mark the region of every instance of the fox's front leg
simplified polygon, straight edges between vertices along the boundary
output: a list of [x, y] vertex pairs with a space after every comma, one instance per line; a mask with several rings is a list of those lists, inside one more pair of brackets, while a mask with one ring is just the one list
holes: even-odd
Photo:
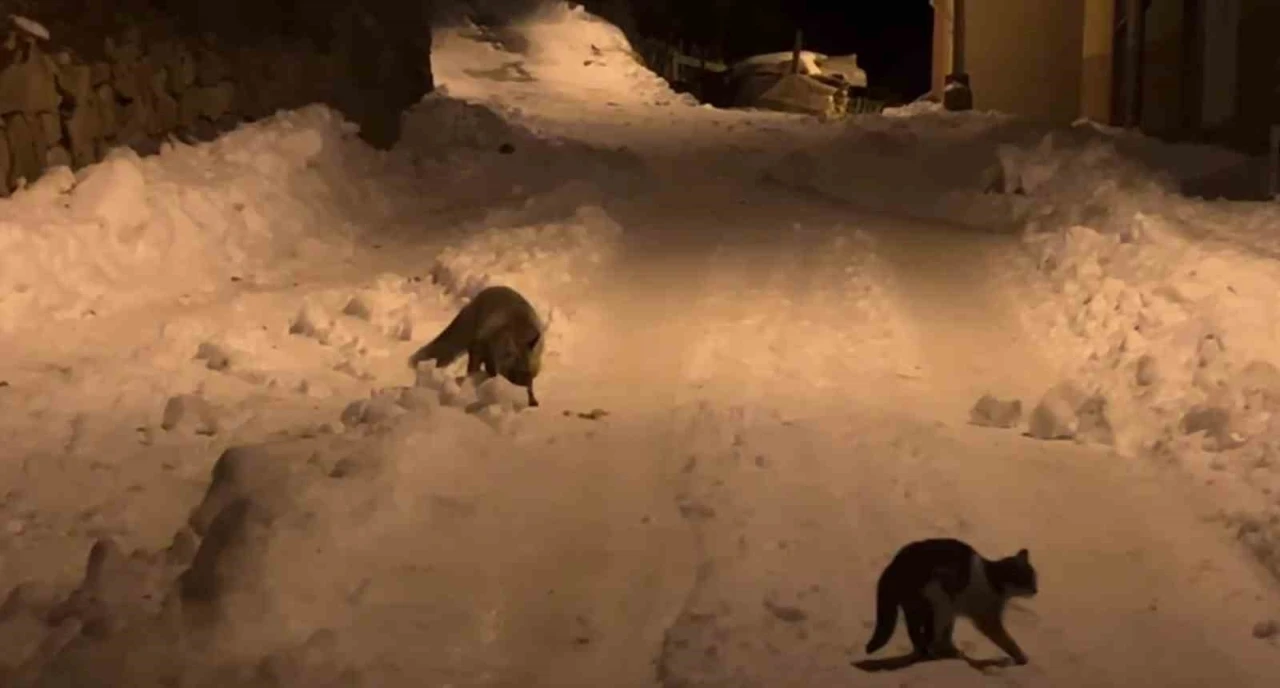
[[483, 363], [483, 353], [479, 346], [471, 346], [467, 352], [467, 361], [466, 374], [456, 380], [457, 384], [462, 385], [465, 381], [474, 377], [476, 373], [480, 371]]
[[482, 363], [481, 367], [488, 378], [499, 376], [499, 371], [492, 348], [486, 348], [482, 353], [481, 359]]
[[480, 370], [483, 362], [483, 352], [480, 347], [473, 346], [467, 352], [468, 358], [466, 372], [466, 376], [470, 377]]

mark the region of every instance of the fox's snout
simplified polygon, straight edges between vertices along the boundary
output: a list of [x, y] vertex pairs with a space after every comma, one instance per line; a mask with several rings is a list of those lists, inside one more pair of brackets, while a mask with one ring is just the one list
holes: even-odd
[[532, 384], [534, 375], [526, 370], [510, 370], [505, 373], [505, 377], [513, 384], [520, 386], [528, 386]]

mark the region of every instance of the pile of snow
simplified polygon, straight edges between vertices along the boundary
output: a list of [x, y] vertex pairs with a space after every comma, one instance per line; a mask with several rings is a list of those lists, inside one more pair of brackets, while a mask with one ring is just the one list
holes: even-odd
[[650, 103], [654, 98], [672, 94], [669, 85], [645, 66], [621, 29], [587, 11], [580, 5], [562, 1], [545, 3], [537, 12], [510, 28], [526, 41], [527, 67], [532, 77], [551, 89], [579, 92], [583, 97], [592, 99], [603, 96], [616, 102]]
[[[583, 282], [585, 269], [602, 265], [612, 258], [623, 230], [599, 205], [578, 206], [567, 220], [520, 226], [503, 222], [504, 216], [519, 213], [497, 212], [493, 214], [486, 230], [469, 234], [464, 240], [441, 251], [431, 271], [432, 280], [454, 294], [468, 298], [487, 286], [504, 283], [534, 292], [561, 292]], [[532, 208], [555, 199], [540, 198], [527, 207]], [[537, 280], [536, 284], [515, 285], [523, 280]], [[575, 187], [565, 187], [565, 194], [571, 193]]]
[[[1107, 388], [1110, 413], [1129, 437], [1118, 444], [1125, 451], [1151, 447], [1162, 431], [1180, 424], [1190, 408], [1207, 403], [1221, 404], [1246, 368], [1256, 386], [1259, 367], [1280, 362], [1276, 349], [1280, 311], [1271, 296], [1280, 282], [1280, 268], [1263, 248], [1280, 222], [1280, 209], [1273, 204], [1194, 200], [1177, 195], [1173, 175], [1154, 172], [1101, 141], [1078, 147], [1057, 147], [1048, 137], [1034, 149], [1003, 149], [1002, 164], [1027, 199], [1024, 240], [1041, 272], [1053, 284], [1056, 296], [1035, 315], [1050, 333], [1064, 334], [1078, 346], [1075, 358], [1084, 362], [1085, 378]], [[1266, 234], [1247, 242], [1249, 228]]]
[[[1060, 212], [1071, 212], [1066, 206], [1094, 194], [1095, 181], [1105, 187], [1130, 180], [1149, 179], [1171, 193], [1208, 176], [1228, 171], [1244, 162], [1242, 155], [1206, 146], [1166, 144], [1144, 136], [1102, 127], [1084, 120], [1071, 127], [1052, 128], [993, 111], [948, 112], [925, 101], [882, 115], [860, 115], [849, 118], [840, 137], [788, 153], [766, 173], [771, 180], [849, 201], [864, 207], [918, 217], [956, 222], [982, 229], [1019, 230], [1048, 207]], [[1051, 178], [1053, 190], [1029, 200], [1027, 185], [1046, 185]], [[1100, 179], [1091, 176], [1108, 166], [1095, 161], [1105, 159], [1125, 172], [1104, 172]], [[1057, 170], [1071, 159], [1072, 170]]]
[[859, 115], [847, 119], [844, 132], [833, 140], [787, 153], [765, 173], [769, 179], [792, 187], [812, 190], [871, 209], [906, 214], [916, 217], [960, 221], [983, 227], [1007, 225], [1018, 211], [1017, 198], [984, 192], [1000, 189], [998, 146], [1007, 142], [1033, 142], [1041, 135], [1040, 129], [998, 113], [976, 112], [954, 113], [926, 109], [923, 113], [897, 113], [893, 116]]
[[479, 26], [467, 20], [455, 26], [438, 26], [433, 32], [432, 67], [436, 83], [451, 95], [467, 101], [506, 105], [517, 118], [525, 107], [540, 113], [557, 112], [562, 123], [574, 120], [573, 113], [590, 120], [618, 116], [620, 106], [682, 102], [697, 104], [673, 92], [666, 82], [646, 67], [621, 29], [575, 5], [558, 1], [548, 2], [526, 16], [501, 26]]
[[266, 272], [308, 261], [327, 261], [343, 255], [359, 226], [378, 226], [386, 217], [390, 207], [378, 171], [383, 164], [378, 155], [354, 139], [352, 128], [326, 107], [311, 107], [245, 126], [212, 143], [198, 145], [166, 144], [159, 155], [142, 159], [126, 148], [113, 151], [106, 160], [74, 173], [65, 167], [54, 168], [33, 184], [0, 201], [0, 330], [12, 331], [39, 319], [83, 318], [153, 301], [214, 292], [232, 279], [270, 279]]
[[0, 620], [0, 680], [9, 686], [46, 685], [54, 678], [80, 685], [259, 685], [308, 686], [401, 685], [431, 675], [473, 685], [516, 676], [547, 676], [554, 685], [603, 685], [623, 673], [628, 686], [652, 671], [649, 660], [683, 597], [633, 583], [638, 574], [663, 583], [688, 563], [670, 550], [685, 539], [670, 490], [640, 490], [608, 464], [583, 459], [628, 450], [605, 442], [562, 436], [559, 444], [519, 442], [410, 388], [395, 393], [394, 414], [353, 423], [348, 433], [230, 447], [219, 456], [203, 499], [193, 504], [186, 523], [174, 522], [168, 546], [127, 550], [112, 538], [100, 538], [89, 553], [80, 584], [68, 587], [30, 582], [8, 593]]
[[444, 87], [425, 98], [405, 116], [403, 135], [396, 151], [411, 157], [418, 167], [418, 176], [444, 186], [434, 189], [451, 204], [491, 204], [495, 196], [522, 197], [551, 191], [564, 184], [590, 184], [606, 195], [624, 197], [650, 186], [653, 175], [639, 156], [624, 148], [607, 149], [535, 131], [512, 120], [511, 115], [490, 104], [471, 103], [447, 95], [448, 89]]
[[[328, 427], [350, 426], [391, 415], [398, 397], [367, 393], [381, 381], [415, 379], [404, 363], [410, 351], [439, 333], [471, 297], [483, 287], [500, 284], [514, 287], [530, 299], [547, 325], [545, 356], [556, 357], [577, 333], [573, 303], [583, 284], [612, 262], [622, 230], [599, 206], [582, 202], [590, 190], [567, 186], [559, 193], [539, 198], [520, 209], [491, 211], [476, 227], [464, 228], [415, 275], [387, 271], [364, 283], [309, 290], [284, 302], [264, 296], [236, 307], [256, 315], [215, 322], [206, 318], [169, 322], [163, 329], [163, 343], [151, 355], [163, 357], [165, 390], [175, 414], [175, 429], [196, 434], [234, 436], [250, 425], [261, 425], [273, 419], [280, 426], [317, 427], [315, 421], [300, 421], [293, 413], [244, 415], [236, 410], [249, 388], [262, 402], [267, 396], [290, 408], [302, 404], [314, 410], [337, 403], [346, 408], [318, 425]], [[416, 383], [440, 404], [478, 414], [500, 430], [512, 421], [511, 414], [526, 405], [523, 392], [503, 380], [457, 382], [465, 362], [460, 361], [450, 369], [419, 371]], [[531, 222], [530, 217], [554, 217], [559, 219]]]
[[879, 114], [884, 117], [912, 117], [929, 114], [938, 114], [944, 111], [943, 103], [927, 99], [922, 99], [913, 102], [906, 105], [894, 107], [892, 106], [884, 108]]
[[1280, 576], [1280, 415], [1280, 307], [1275, 298], [1280, 282], [1274, 235], [1280, 228], [1280, 208], [1274, 204], [1186, 199], [1174, 192], [1170, 176], [1146, 171], [1104, 145], [1064, 152], [1047, 145], [1006, 158], [1006, 168], [1016, 171], [1031, 202], [1024, 241], [1054, 289], [1054, 295], [1030, 310], [1029, 320], [1081, 364], [1073, 382], [1099, 407], [1121, 453], [1154, 453], [1175, 458], [1229, 495], [1223, 499], [1239, 508], [1226, 514], [1262, 560]]
[[[600, 207], [589, 200], [596, 195], [590, 186], [567, 185], [555, 193], [533, 198], [521, 208], [491, 211], [473, 226], [463, 227], [415, 275], [388, 271], [363, 284], [310, 290], [301, 295], [292, 312], [282, 312], [283, 305], [251, 307], [271, 324], [263, 328], [257, 319], [212, 326], [170, 324], [165, 329], [165, 346], [176, 363], [197, 359], [226, 380], [211, 381], [208, 375], [171, 374], [172, 393], [194, 395], [221, 407], [233, 407], [244, 382], [301, 399], [332, 400], [340, 394], [358, 394], [330, 424], [348, 425], [387, 415], [392, 406], [355, 390], [366, 389], [380, 380], [415, 379], [404, 363], [409, 352], [438, 334], [475, 293], [488, 286], [509, 285], [527, 296], [547, 326], [545, 356], [556, 357], [576, 335], [574, 303], [584, 284], [612, 264], [623, 229]], [[417, 384], [435, 396], [437, 403], [479, 414], [501, 428], [525, 402], [524, 393], [503, 380], [457, 382], [465, 362], [460, 360], [453, 368], [419, 371]], [[234, 428], [235, 420], [221, 423]]]
[[1024, 302], [1026, 321], [1050, 358], [1062, 362], [1070, 373], [1040, 399], [1028, 399], [1025, 418], [991, 420], [991, 401], [979, 401], [974, 411], [978, 424], [1025, 425], [1034, 437], [1108, 443], [1123, 454], [1156, 454], [1175, 457], [1229, 495], [1240, 510], [1226, 515], [1267, 565], [1280, 575], [1280, 332], [1280, 263], [1280, 206], [1267, 202], [1208, 201], [1184, 197], [1180, 191], [1200, 179], [1244, 164], [1239, 154], [1203, 146], [1166, 144], [1140, 135], [1082, 121], [1071, 127], [1052, 129], [992, 113], [951, 113], [924, 106], [893, 117], [853, 117], [846, 134], [835, 142], [786, 155], [767, 172], [773, 180], [885, 211], [938, 218], [988, 230], [1018, 232], [1027, 253]]
[[[756, 54], [733, 64], [733, 71], [751, 71], [755, 70], [780, 71], [784, 64], [790, 70], [790, 62], [796, 57], [791, 51]], [[818, 75], [823, 73], [818, 62], [828, 56], [808, 50], [802, 50], [799, 54], [799, 69], [798, 73], [806, 75]]]
[[743, 59], [731, 65], [730, 72], [735, 79], [752, 73], [773, 74], [785, 74], [790, 73], [792, 62], [798, 56], [797, 66], [799, 74], [811, 76], [826, 76], [841, 79], [851, 87], [867, 87], [867, 74], [858, 66], [856, 54], [833, 56], [802, 49], [798, 55], [791, 51], [768, 53], [756, 55]]
[[568, 183], [589, 184], [607, 195], [627, 194], [649, 183], [647, 169], [637, 156], [625, 150], [602, 150], [580, 143], [539, 136], [509, 123], [488, 108], [433, 94], [406, 117], [405, 139], [389, 154], [368, 149], [354, 135], [356, 128], [327, 107], [313, 106], [243, 126], [213, 142], [194, 145], [167, 143], [159, 155], [143, 158], [124, 148], [113, 151], [104, 161], [75, 172], [60, 166], [0, 203], [0, 331], [11, 332], [36, 322], [94, 317], [145, 304], [200, 301], [238, 281], [269, 285], [302, 266], [313, 269], [348, 258], [354, 242], [398, 227], [420, 236], [425, 220], [453, 209], [488, 208], [504, 202], [519, 203]]
[[[189, 280], [155, 283], [195, 291], [206, 269], [211, 290], [246, 266], [283, 268], [273, 245], [313, 241], [310, 227], [342, 229], [331, 261], [351, 254], [350, 235], [381, 240], [384, 224], [409, 225], [422, 207], [443, 202], [484, 205], [508, 193], [512, 201], [455, 230], [446, 249], [405, 253], [422, 273], [387, 271], [364, 283], [235, 293], [221, 313], [176, 312], [145, 349], [156, 380], [129, 380], [152, 369], [103, 365], [85, 381], [113, 395], [73, 443], [92, 447], [96, 470], [117, 470], [151, 448], [179, 463], [187, 481], [210, 447], [235, 445], [187, 527], [175, 520], [171, 546], [132, 551], [107, 537], [94, 546], [79, 587], [23, 583], [0, 606], [0, 637], [12, 639], [0, 653], [0, 683], [18, 685], [70, 676], [73, 682], [129, 685], [174, 680], [213, 685], [257, 685], [265, 675], [281, 685], [395, 684], [401, 675], [448, 675], [482, 683], [496, 675], [545, 675], [544, 658], [557, 657], [552, 677], [615, 672], [621, 663], [643, 673], [671, 610], [655, 609], [652, 590], [638, 587], [630, 604], [618, 605], [618, 590], [643, 567], [669, 568], [671, 494], [636, 490], [606, 464], [583, 467], [583, 457], [620, 456], [616, 443], [548, 431], [558, 443], [518, 436], [524, 395], [502, 379], [457, 383], [451, 370], [409, 371], [407, 353], [439, 331], [475, 291], [490, 284], [509, 284], [525, 293], [550, 323], [546, 356], [554, 357], [573, 330], [573, 308], [559, 308], [613, 258], [623, 230], [604, 209], [600, 178], [632, 163], [591, 165], [595, 150], [540, 138], [470, 106], [438, 97], [413, 114], [407, 141], [388, 155], [366, 150], [323, 108], [281, 117], [204, 146], [174, 149], [149, 160], [118, 152], [136, 178], [134, 203], [105, 203], [101, 223], [132, 227], [139, 252], [160, 232], [178, 232], [146, 215], [155, 207], [191, 215], [227, 196], [244, 200], [237, 213], [282, 215], [246, 237], [235, 224], [216, 235], [223, 244], [189, 233], [191, 265], [153, 266]], [[40, 181], [15, 202], [33, 215], [71, 213], [76, 191], [88, 198], [103, 164], [69, 192]], [[168, 473], [147, 480], [148, 499], [131, 492], [122, 515], [153, 522], [181, 496], [157, 496], [176, 476]], [[286, 133], [303, 117], [335, 124], [336, 152], [292, 144]], [[568, 581], [561, 563], [602, 550], [632, 552]], [[418, 606], [424, 589], [442, 592], [434, 611], [445, 623], [424, 631]], [[387, 633], [416, 638], [404, 651], [386, 652]], [[100, 442], [113, 418], [129, 442]], [[119, 540], [144, 541], [136, 528], [111, 531]], [[532, 618], [557, 618], [563, 632], [551, 633]], [[626, 463], [639, 468], [658, 450], [650, 447]], [[15, 380], [8, 399], [38, 391]], [[296, 438], [245, 447], [268, 433]], [[240, 264], [218, 253], [239, 243]], [[368, 165], [339, 168], [340, 153]], [[603, 627], [641, 630], [601, 638]], [[583, 527], [581, 506], [600, 516]], [[522, 189], [494, 188], [503, 175]], [[39, 512], [40, 523], [62, 523], [53, 513]], [[652, 622], [637, 622], [636, 609], [654, 614]], [[334, 556], [361, 565], [333, 568]], [[76, 269], [75, 256], [50, 263]], [[176, 179], [202, 180], [183, 192]], [[234, 147], [263, 140], [277, 147]], [[241, 185], [259, 195], [234, 197]], [[359, 196], [366, 184], [382, 196]], [[572, 417], [579, 428], [597, 419]], [[214, 162], [247, 160], [243, 168]]]
[[1023, 229], [1023, 243], [1052, 290], [1038, 299], [1027, 293], [1026, 320], [1059, 359], [1077, 363], [1069, 377], [1036, 402], [1030, 418], [1032, 435], [1046, 439], [1066, 438], [1108, 444], [1124, 455], [1156, 455], [1174, 459], [1221, 492], [1221, 503], [1234, 505], [1223, 513], [1266, 566], [1280, 576], [1280, 403], [1280, 305], [1273, 296], [1280, 290], [1275, 234], [1280, 228], [1280, 208], [1276, 204], [1189, 199], [1178, 193], [1180, 182], [1195, 171], [1230, 164], [1235, 154], [1139, 141], [1133, 135], [1104, 132], [1080, 138], [1047, 135], [1034, 146], [1003, 145], [999, 150], [1003, 183], [1020, 198], [1012, 220]]

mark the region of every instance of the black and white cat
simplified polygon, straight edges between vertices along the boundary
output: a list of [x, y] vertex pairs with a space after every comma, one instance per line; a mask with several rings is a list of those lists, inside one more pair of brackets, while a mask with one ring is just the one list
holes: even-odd
[[897, 622], [898, 608], [902, 608], [908, 632], [916, 654], [923, 658], [959, 657], [952, 638], [956, 616], [963, 616], [971, 620], [979, 631], [1019, 664], [1027, 663], [1027, 657], [1005, 628], [1002, 617], [1007, 602], [1013, 598], [1034, 596], [1037, 592], [1037, 573], [1030, 563], [1028, 549], [1021, 549], [1015, 555], [996, 560], [984, 559], [971, 545], [955, 539], [928, 539], [910, 543], [900, 549], [881, 575], [877, 587], [876, 623], [873, 635], [865, 647], [868, 655], [882, 648], [891, 638]]

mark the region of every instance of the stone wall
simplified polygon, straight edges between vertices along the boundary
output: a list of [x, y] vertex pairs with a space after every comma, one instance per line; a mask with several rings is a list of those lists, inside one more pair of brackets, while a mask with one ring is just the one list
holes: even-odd
[[149, 154], [170, 134], [188, 140], [206, 140], [241, 123], [314, 102], [329, 103], [361, 126], [361, 136], [376, 147], [389, 147], [399, 136], [399, 113], [431, 90], [429, 7], [424, 0], [0, 0], [0, 195], [8, 195], [22, 180], [33, 181], [48, 167], [63, 164], [78, 168], [96, 161], [114, 146], [127, 145]]

